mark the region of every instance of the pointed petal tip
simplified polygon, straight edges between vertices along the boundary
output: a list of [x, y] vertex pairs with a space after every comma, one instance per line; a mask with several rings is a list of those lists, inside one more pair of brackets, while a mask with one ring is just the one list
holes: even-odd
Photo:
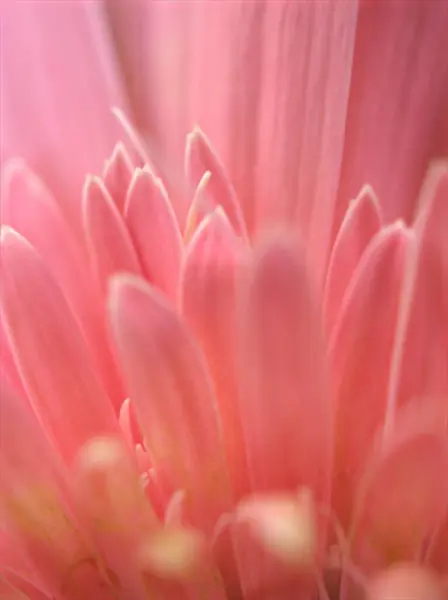
[[375, 203], [379, 205], [379, 202], [378, 197], [372, 185], [370, 184], [364, 184], [357, 196], [356, 200], [360, 201], [361, 200], [368, 200]]
[[35, 191], [38, 193], [40, 188], [44, 185], [39, 176], [35, 173], [24, 159], [20, 157], [13, 157], [4, 164], [1, 173], [2, 212], [4, 218], [11, 208], [15, 208], [15, 206], [11, 207], [11, 203], [15, 205], [20, 202], [23, 194], [29, 195]]
[[115, 274], [109, 279], [108, 286], [108, 305], [110, 314], [115, 314], [127, 309], [131, 304], [136, 295], [143, 295], [151, 297], [157, 294], [149, 284], [145, 280], [138, 276], [125, 272]]
[[187, 144], [189, 140], [190, 141], [194, 141], [199, 138], [206, 139], [206, 137], [202, 129], [199, 125], [198, 123], [195, 123], [192, 128], [190, 132], [187, 135]]
[[[0, 242], [2, 250], [19, 245], [29, 245], [29, 242], [19, 233], [13, 228], [8, 225], [2, 225], [0, 229]], [[2, 253], [2, 263], [4, 257]]]
[[7, 160], [4, 164], [2, 168], [2, 184], [8, 179], [15, 176], [17, 174], [21, 174], [24, 172], [32, 171], [23, 157], [14, 157]]

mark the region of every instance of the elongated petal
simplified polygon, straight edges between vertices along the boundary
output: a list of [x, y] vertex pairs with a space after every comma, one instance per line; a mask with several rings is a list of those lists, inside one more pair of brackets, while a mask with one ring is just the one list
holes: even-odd
[[140, 267], [137, 256], [130, 237], [122, 218], [110, 195], [99, 178], [92, 178], [87, 180], [84, 191], [83, 215], [87, 244], [92, 264], [102, 289], [106, 292], [109, 277], [118, 271], [126, 271], [136, 274], [140, 274]]
[[367, 600], [387, 600], [393, 598], [412, 598], [412, 600], [442, 600], [445, 596], [442, 583], [435, 573], [410, 563], [411, 564], [400, 564], [385, 571], [376, 577], [369, 585], [367, 593]]
[[367, 182], [374, 187], [383, 208], [386, 222], [400, 217], [410, 222], [414, 213], [420, 185], [425, 173], [429, 160], [447, 152], [447, 135], [446, 106], [448, 102], [448, 54], [446, 50], [446, 31], [448, 27], [448, 5], [443, 2], [408, 1], [390, 2], [369, 1], [361, 2], [357, 31], [344, 150], [344, 157], [339, 194], [337, 224], [342, 220], [348, 200]]
[[444, 224], [448, 222], [448, 165], [442, 164], [434, 167], [430, 172], [422, 192], [420, 213], [415, 223], [416, 245], [407, 273], [400, 304], [400, 318], [396, 337], [388, 399], [389, 408], [390, 426], [399, 407], [414, 398], [424, 396], [437, 397], [447, 411], [448, 383], [448, 253], [447, 238]]
[[222, 508], [225, 498], [227, 484], [214, 396], [203, 359], [189, 333], [174, 311], [157, 292], [138, 279], [123, 276], [113, 279], [110, 297], [110, 316], [112, 333], [128, 384], [130, 393], [150, 456], [156, 468], [165, 468], [175, 488], [185, 488], [196, 519], [198, 518], [199, 496], [207, 507], [200, 518], [206, 522], [208, 516], [216, 510], [216, 502]]
[[104, 183], [109, 193], [120, 212], [123, 212], [127, 193], [132, 178], [133, 170], [132, 160], [123, 144], [120, 141], [115, 147], [111, 157], [107, 162], [103, 173]]
[[335, 242], [332, 252], [326, 278], [325, 295], [325, 320], [327, 333], [330, 334], [338, 318], [346, 291], [363, 254], [373, 236], [379, 231], [381, 224], [381, 217], [378, 202], [371, 188], [365, 187], [348, 209]]
[[26, 395], [20, 375], [12, 352], [11, 345], [6, 332], [5, 327], [4, 319], [0, 317], [0, 371], [2, 375], [16, 391], [21, 393], [23, 397]]
[[293, 489], [300, 485], [309, 486], [321, 501], [328, 500], [333, 419], [322, 339], [319, 305], [304, 262], [303, 249], [292, 240], [279, 236], [260, 249], [255, 260], [247, 291], [241, 301], [240, 325], [241, 331], [240, 361], [242, 384], [240, 411], [243, 423], [251, 480], [254, 489], [262, 491]]
[[118, 440], [111, 438], [97, 438], [88, 442], [82, 449], [77, 459], [76, 467], [77, 481], [76, 487], [78, 500], [88, 520], [90, 531], [98, 547], [117, 577], [126, 593], [136, 600], [147, 600], [147, 594], [141, 569], [137, 561], [137, 555], [140, 543], [145, 536], [149, 536], [157, 525], [157, 520], [148, 499], [143, 491], [137, 466], [131, 457], [129, 449]]
[[212, 213], [216, 207], [212, 203], [207, 192], [207, 189], [211, 179], [211, 175], [210, 171], [206, 171], [198, 184], [188, 211], [184, 234], [184, 242], [188, 244], [197, 229], [206, 216]]
[[72, 314], [60, 290], [54, 282], [35, 250], [21, 236], [8, 229], [2, 235], [2, 305], [15, 356], [26, 388], [36, 411], [65, 459], [70, 461], [82, 443], [94, 434], [118, 432], [118, 426], [111, 403], [95, 373], [88, 348]]
[[76, 600], [94, 593], [96, 598], [112, 599], [111, 589], [101, 577], [92, 548], [85, 542], [76, 522], [70, 501], [70, 494], [63, 472], [63, 468], [30, 409], [19, 397], [14, 396], [2, 382], [0, 430], [1, 428], [2, 450], [0, 457], [0, 509], [2, 520], [39, 576], [45, 583], [51, 595], [59, 600], [67, 599]]
[[222, 206], [237, 234], [245, 235], [245, 225], [235, 192], [227, 177], [223, 167], [203, 133], [197, 129], [188, 136], [186, 151], [186, 168], [187, 180], [190, 185], [192, 190], [196, 190], [204, 174], [208, 172], [212, 173], [205, 192], [211, 204], [215, 206]]
[[91, 275], [85, 265], [85, 253], [75, 238], [55, 199], [45, 185], [27, 166], [23, 161], [16, 160], [7, 164], [2, 175], [2, 221], [14, 229], [28, 240], [39, 253], [64, 294], [89, 344], [110, 397], [117, 409], [124, 396], [106, 335], [100, 294]]
[[[256, 223], [294, 218], [305, 240], [312, 264], [322, 278], [329, 252], [344, 143], [345, 131], [358, 13], [358, 2], [291, 2], [285, 1], [262, 4], [258, 11], [263, 12], [265, 37], [261, 37], [260, 48], [263, 58], [260, 68], [259, 92], [261, 101], [256, 112], [251, 105], [246, 105], [246, 113], [259, 121], [258, 134], [259, 150], [256, 173]], [[240, 75], [246, 78], [246, 70], [255, 74], [254, 68], [247, 65]], [[355, 197], [365, 180], [349, 197]]]
[[111, 105], [125, 105], [126, 101], [116, 68], [113, 49], [104, 26], [103, 4], [86, 1], [63, 3], [34, 3], [5, 0], [2, 4], [1, 103], [1, 160], [21, 155], [48, 181], [71, 224], [80, 233], [81, 217], [79, 195], [86, 172], [100, 171], [104, 159], [111, 151], [119, 132], [110, 113]]
[[222, 422], [224, 444], [233, 487], [233, 492], [237, 498], [249, 490], [245, 453], [240, 415], [239, 414], [237, 376], [234, 359], [236, 339], [236, 300], [237, 288], [240, 278], [244, 276], [243, 267], [246, 258], [243, 247], [223, 212], [218, 209], [205, 220], [190, 244], [185, 259], [182, 277], [182, 295], [181, 300], [182, 312], [203, 348], [215, 386]]
[[336, 408], [336, 462], [335, 466], [336, 504], [344, 523], [350, 508], [350, 496], [353, 484], [362, 468], [372, 441], [372, 437], [385, 419], [387, 408], [387, 391], [390, 373], [390, 365], [405, 264], [412, 240], [409, 233], [400, 223], [382, 231], [376, 236], [367, 250], [359, 266], [346, 297], [339, 321], [336, 326], [330, 350], [333, 372]]
[[351, 534], [352, 546], [352, 557], [355, 563], [367, 571], [375, 570], [397, 561], [417, 559], [424, 543], [434, 528], [442, 524], [448, 505], [448, 481], [442, 474], [448, 472], [448, 444], [440, 411], [435, 405], [431, 407], [422, 402], [408, 407], [399, 415], [393, 435], [381, 449], [376, 448], [358, 491]]
[[447, 575], [448, 571], [448, 509], [447, 514], [443, 523], [438, 526], [431, 537], [429, 550], [425, 561], [439, 572]]
[[127, 197], [125, 209], [125, 220], [138, 253], [145, 275], [154, 285], [162, 290], [173, 300], [177, 299], [180, 265], [182, 254], [182, 242], [178, 224], [169, 200], [161, 182], [147, 169], [136, 169]]

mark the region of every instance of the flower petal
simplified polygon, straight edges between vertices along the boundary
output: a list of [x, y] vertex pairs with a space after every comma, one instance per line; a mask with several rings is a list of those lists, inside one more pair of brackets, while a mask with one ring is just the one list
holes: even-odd
[[172, 300], [176, 301], [178, 292], [180, 266], [182, 254], [182, 242], [178, 224], [169, 200], [160, 180], [156, 179], [149, 169], [136, 169], [127, 197], [125, 209], [125, 220], [138, 253], [146, 277], [156, 286], [166, 293]]
[[81, 217], [79, 199], [82, 183], [86, 173], [99, 170], [120, 132], [109, 112], [111, 105], [125, 105], [126, 101], [116, 68], [114, 53], [104, 27], [104, 9], [101, 3], [81, 1], [66, 3], [2, 2], [1, 105], [1, 161], [20, 155], [44, 177], [54, 192], [70, 224], [80, 233]]
[[352, 553], [353, 561], [367, 573], [397, 561], [417, 559], [429, 534], [442, 524], [448, 505], [448, 481], [442, 474], [448, 472], [448, 442], [438, 407], [417, 403], [407, 407], [400, 413], [393, 435], [386, 443], [379, 441], [382, 447], [377, 446], [357, 492], [356, 506], [351, 531]]
[[11, 346], [6, 330], [4, 319], [0, 317], [0, 371], [3, 377], [17, 392], [21, 393], [22, 397], [26, 397], [26, 393], [23, 387], [22, 381], [16, 365]]
[[291, 490], [301, 485], [310, 487], [319, 502], [328, 502], [332, 439], [333, 417], [329, 393], [320, 318], [319, 304], [306, 268], [303, 249], [288, 237], [279, 235], [262, 246], [256, 255], [248, 284], [242, 299], [239, 325], [241, 329], [241, 347], [239, 352], [241, 385], [240, 404], [252, 486], [257, 491]]
[[216, 509], [218, 505], [222, 511], [225, 501], [227, 484], [214, 396], [203, 359], [189, 332], [174, 311], [159, 294], [141, 280], [127, 276], [116, 276], [111, 285], [109, 310], [112, 334], [128, 385], [131, 397], [150, 457], [156, 469], [164, 469], [175, 489], [186, 489], [194, 518], [206, 523], [212, 514], [217, 518]]
[[[265, 34], [259, 51], [263, 57], [260, 72], [259, 103], [256, 111], [251, 104], [246, 106], [246, 114], [258, 119], [258, 149], [256, 179], [256, 224], [294, 219], [304, 238], [311, 261], [320, 279], [323, 275], [330, 247], [338, 186], [342, 161], [358, 12], [358, 2], [292, 2], [285, 1], [263, 3], [259, 11], [265, 10], [264, 19]], [[247, 64], [246, 69], [240, 69], [241, 77], [247, 78], [247, 70], [255, 76], [255, 69]], [[353, 198], [365, 181], [349, 197]], [[237, 184], [237, 192], [244, 198]]]
[[88, 347], [60, 290], [51, 277], [37, 253], [23, 238], [11, 230], [2, 232], [2, 306], [15, 357], [26, 389], [29, 394], [32, 404], [65, 460], [70, 461], [82, 443], [94, 434], [113, 433], [119, 431], [111, 402], [96, 375]]
[[94, 270], [102, 289], [106, 292], [109, 277], [118, 271], [126, 271], [139, 275], [141, 271], [137, 256], [127, 229], [119, 212], [103, 183], [99, 178], [94, 177], [87, 180], [84, 190], [83, 216], [87, 245]]
[[133, 169], [132, 161], [123, 143], [118, 142], [115, 147], [111, 157], [106, 163], [103, 173], [104, 183], [111, 197], [114, 201], [119, 211], [123, 213], [127, 192], [132, 179]]
[[332, 362], [336, 409], [335, 501], [340, 517], [345, 524], [350, 511], [350, 499], [354, 484], [361, 471], [375, 432], [383, 423], [387, 408], [387, 389], [390, 373], [390, 365], [405, 264], [413, 240], [407, 230], [399, 223], [385, 229], [378, 234], [364, 254], [346, 296], [339, 320], [335, 328], [330, 348], [330, 357]]
[[421, 209], [415, 224], [416, 245], [407, 272], [400, 304], [400, 314], [394, 351], [390, 384], [388, 392], [389, 414], [388, 426], [392, 426], [393, 420], [399, 407], [415, 397], [437, 397], [447, 412], [448, 382], [448, 249], [445, 225], [448, 221], [448, 164], [441, 164], [431, 169], [421, 195]]
[[378, 202], [371, 188], [365, 186], [349, 207], [336, 239], [331, 255], [326, 278], [325, 295], [325, 320], [327, 333], [330, 334], [337, 321], [348, 286], [362, 256], [370, 241], [379, 230], [381, 226], [381, 216]]
[[236, 195], [235, 191], [228, 179], [223, 166], [204, 135], [199, 129], [195, 129], [188, 137], [186, 151], [186, 168], [187, 180], [190, 185], [192, 190], [196, 190], [203, 177], [206, 172], [212, 173], [206, 189], [207, 196], [213, 207], [222, 206], [231, 223], [237, 234], [244, 236], [246, 231], [243, 216]]
[[237, 499], [249, 491], [248, 478], [242, 430], [238, 404], [237, 375], [234, 360], [236, 337], [236, 297], [237, 287], [246, 258], [244, 246], [233, 230], [222, 209], [218, 209], [202, 222], [187, 251], [183, 268], [181, 302], [182, 312], [204, 351], [215, 386], [222, 424], [223, 438], [233, 491]]
[[137, 562], [137, 553], [141, 541], [157, 527], [157, 520], [142, 487], [139, 472], [128, 448], [117, 439], [103, 437], [90, 440], [81, 450], [76, 460], [76, 496], [89, 525], [89, 530], [97, 546], [101, 551], [109, 567], [112, 568], [126, 594], [136, 600], [146, 600], [148, 596], [141, 570]]
[[118, 408], [124, 397], [122, 387], [106, 336], [103, 318], [103, 309], [99, 292], [85, 265], [85, 256], [83, 248], [78, 243], [54, 198], [44, 183], [27, 166], [23, 161], [15, 160], [7, 164], [2, 175], [2, 218], [4, 223], [10, 226], [27, 239], [39, 253], [64, 294], [88, 342], [105, 385], [113, 403]]
[[448, 151], [447, 140], [446, 106], [448, 102], [448, 53], [446, 49], [446, 31], [448, 27], [448, 5], [444, 2], [429, 2], [418, 0], [410, 3], [405, 0], [397, 2], [364, 1], [360, 6], [347, 121], [336, 227], [341, 222], [348, 200], [367, 182], [373, 186], [378, 195], [387, 222], [402, 217], [408, 222], [412, 220], [420, 185], [425, 173], [429, 160]]
[[369, 585], [367, 593], [367, 600], [389, 600], [392, 598], [412, 598], [412, 600], [441, 600], [445, 597], [442, 584], [435, 573], [412, 564], [399, 564], [379, 574]]
[[85, 541], [75, 519], [68, 486], [63, 471], [63, 467], [40, 427], [38, 422], [28, 405], [9, 391], [2, 383], [1, 408], [2, 417], [0, 421], [2, 448], [0, 456], [0, 510], [2, 520], [38, 575], [45, 583], [51, 596], [58, 599], [77, 600], [82, 597], [89, 597], [93, 592], [96, 597], [111, 600], [113, 596], [110, 588], [102, 578], [96, 566], [96, 558], [91, 547]]

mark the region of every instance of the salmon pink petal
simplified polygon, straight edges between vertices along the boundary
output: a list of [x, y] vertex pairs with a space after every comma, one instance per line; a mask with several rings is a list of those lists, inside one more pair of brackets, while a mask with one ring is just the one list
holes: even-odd
[[227, 177], [224, 168], [219, 159], [211, 147], [209, 142], [205, 136], [199, 129], [195, 129], [188, 137], [186, 151], [186, 172], [187, 178], [192, 190], [196, 190], [203, 177], [206, 172], [212, 173], [206, 189], [207, 196], [211, 204], [215, 206], [222, 206], [231, 223], [237, 234], [245, 236], [245, 226], [244, 221], [235, 191]]
[[421, 195], [421, 209], [414, 226], [417, 243], [407, 271], [400, 307], [400, 317], [395, 345], [388, 399], [391, 425], [395, 414], [399, 407], [415, 397], [425, 396], [438, 397], [441, 404], [447, 408], [448, 384], [448, 249], [445, 225], [448, 221], [448, 165], [444, 163], [431, 169]]
[[136, 419], [135, 411], [129, 398], [126, 398], [120, 407], [119, 416], [119, 423], [126, 441], [132, 449], [136, 443], [141, 443], [141, 436]]
[[4, 319], [0, 317], [0, 371], [3, 377], [17, 392], [21, 393], [22, 397], [26, 396], [21, 377], [18, 371], [12, 351], [11, 346], [5, 327]]
[[399, 560], [414, 560], [418, 558], [429, 535], [443, 523], [448, 505], [448, 481], [442, 474], [448, 472], [448, 442], [439, 410], [416, 403], [400, 413], [393, 436], [381, 447], [375, 446], [371, 461], [358, 488], [351, 531], [352, 556], [355, 563], [365, 570], [370, 572]]
[[119, 440], [104, 437], [91, 440], [81, 449], [76, 462], [76, 487], [77, 499], [88, 521], [90, 531], [96, 544], [119, 580], [124, 591], [136, 600], [147, 600], [147, 595], [141, 571], [137, 562], [137, 552], [142, 539], [150, 534], [157, 525], [156, 517], [142, 487], [139, 472], [128, 448]]
[[[204, 361], [188, 330], [164, 298], [141, 280], [127, 276], [116, 276], [111, 285], [109, 312], [112, 334], [128, 385], [131, 397], [150, 457], [156, 469], [165, 469], [175, 489], [185, 489], [195, 518], [207, 522], [212, 514], [216, 517], [217, 506], [223, 509], [227, 486], [215, 400]], [[202, 514], [198, 513], [202, 504]]]
[[444, 521], [436, 530], [431, 537], [430, 544], [426, 558], [426, 562], [434, 568], [436, 568], [438, 572], [443, 573], [447, 576], [448, 574], [448, 512]]
[[84, 190], [83, 218], [87, 244], [92, 264], [98, 280], [103, 290], [106, 291], [109, 277], [116, 271], [126, 271], [136, 274], [140, 274], [140, 267], [137, 256], [130, 237], [119, 211], [102, 182], [99, 178], [94, 177], [87, 180]]
[[333, 420], [331, 401], [328, 388], [325, 355], [322, 338], [319, 304], [306, 268], [303, 248], [288, 237], [279, 235], [268, 242], [257, 251], [246, 291], [242, 294], [240, 310], [241, 346], [239, 353], [241, 385], [240, 406], [252, 485], [256, 491], [290, 490], [302, 485], [312, 488], [319, 502], [328, 502]]
[[387, 388], [389, 380], [391, 357], [405, 264], [413, 240], [409, 232], [399, 223], [383, 230], [375, 237], [363, 257], [346, 296], [330, 347], [336, 407], [336, 426], [335, 501], [344, 524], [350, 510], [350, 496], [353, 491], [353, 485], [362, 468], [376, 430], [383, 423], [387, 408]]
[[113, 596], [96, 566], [96, 559], [91, 547], [85, 542], [75, 520], [70, 500], [70, 493], [63, 472], [63, 468], [28, 405], [9, 391], [2, 383], [0, 429], [1, 427], [2, 450], [0, 457], [0, 512], [4, 523], [26, 558], [35, 570], [38, 577], [44, 581], [52, 597], [62, 600], [79, 600], [82, 594], [87, 597], [93, 592], [105, 600], [111, 600]]
[[[343, 151], [359, 2], [292, 2], [284, 0], [279, 2], [255, 3], [259, 21], [253, 19], [250, 42], [246, 42], [248, 22], [244, 21], [239, 28], [241, 48], [248, 44], [253, 53], [262, 56], [257, 66], [249, 50], [245, 50], [246, 61], [238, 72], [240, 76], [234, 87], [247, 100], [244, 105], [240, 99], [236, 110], [245, 131], [249, 126], [257, 136], [257, 157], [250, 136], [246, 137], [246, 154], [241, 153], [238, 142], [233, 142], [239, 152], [233, 149], [234, 163], [244, 161], [246, 173], [242, 181], [247, 187], [251, 174], [254, 181], [255, 220], [258, 227], [270, 222], [294, 220], [304, 238], [312, 266], [316, 269], [319, 281], [323, 276], [329, 253]], [[248, 194], [235, 183], [238, 194], [245, 202]], [[354, 198], [368, 178], [349, 197]], [[241, 61], [239, 54], [235, 51], [234, 60]], [[234, 135], [240, 137], [240, 129]]]
[[326, 279], [325, 292], [325, 315], [326, 331], [330, 334], [338, 318], [346, 291], [360, 259], [371, 240], [381, 227], [381, 216], [378, 202], [371, 188], [366, 185], [352, 203], [347, 211], [335, 242], [331, 255]]
[[182, 312], [204, 351], [215, 386], [221, 416], [224, 442], [233, 491], [237, 498], [249, 491], [243, 436], [238, 404], [237, 376], [234, 359], [236, 339], [236, 298], [238, 282], [243, 275], [243, 266], [246, 260], [245, 248], [233, 230], [222, 209], [218, 209], [203, 221], [187, 250], [182, 275], [181, 300]]
[[447, 152], [446, 106], [448, 102], [448, 54], [446, 50], [446, 31], [448, 27], [448, 5], [444, 2], [428, 2], [421, 0], [410, 2], [377, 2], [369, 0], [360, 4], [345, 140], [338, 209], [336, 224], [340, 223], [346, 208], [347, 199], [353, 196], [367, 180], [374, 187], [383, 208], [386, 222], [400, 217], [410, 222], [414, 213], [420, 185], [430, 159]]
[[174, 213], [162, 183], [148, 168], [136, 170], [128, 192], [125, 209], [125, 220], [138, 253], [145, 275], [153, 284], [164, 292], [173, 300], [177, 299], [179, 280], [179, 273], [182, 254], [182, 242], [178, 224]]
[[111, 403], [95, 372], [88, 347], [62, 294], [37, 253], [23, 238], [11, 230], [2, 232], [2, 306], [15, 357], [25, 386], [36, 411], [66, 461], [70, 461], [83, 441], [96, 434], [118, 432], [118, 426]]
[[192, 200], [187, 217], [184, 234], [184, 242], [188, 244], [198, 227], [208, 214], [212, 213], [216, 206], [215, 207], [209, 197], [208, 191], [208, 186], [211, 179], [211, 171], [206, 171], [202, 177], [197, 187]]
[[51, 600], [51, 597], [38, 588], [36, 586], [17, 575], [12, 573], [6, 573], [0, 580], [0, 592], [2, 600]]
[[123, 213], [128, 188], [132, 179], [133, 169], [132, 161], [123, 143], [118, 142], [115, 147], [111, 157], [106, 163], [103, 173], [104, 183], [111, 197], [114, 201], [119, 211]]
[[[2, 576], [7, 577], [12, 574], [16, 575], [20, 579], [28, 582], [36, 587], [44, 589], [44, 587], [34, 568], [24, 554], [23, 549], [8, 529], [4, 521], [0, 530], [0, 581]], [[10, 387], [7, 393], [12, 397], [13, 395], [12, 390]], [[0, 384], [9, 386], [3, 379]], [[22, 404], [26, 403], [21, 400]], [[0, 408], [1, 412], [4, 408]]]
[[101, 299], [93, 280], [85, 266], [85, 256], [83, 250], [79, 245], [54, 198], [46, 186], [27, 166], [23, 161], [15, 160], [8, 163], [5, 168], [2, 179], [2, 218], [4, 223], [10, 226], [27, 239], [39, 253], [63, 292], [89, 344], [108, 392], [115, 405], [119, 406], [123, 399], [122, 388], [108, 343], [103, 322]]
[[1, 161], [16, 156], [23, 156], [35, 170], [42, 174], [55, 193], [70, 224], [80, 233], [81, 218], [79, 197], [85, 173], [100, 170], [105, 156], [110, 153], [119, 131], [110, 113], [110, 105], [126, 105], [126, 100], [121, 83], [117, 76], [115, 54], [104, 26], [104, 9], [102, 4], [83, 0], [75, 2], [25, 3], [5, 0], [2, 4], [1, 102]]
[[389, 600], [395, 598], [408, 598], [411, 600], [443, 600], [445, 597], [442, 584], [437, 575], [416, 565], [403, 563], [392, 567], [381, 573], [369, 584], [367, 592], [367, 600]]

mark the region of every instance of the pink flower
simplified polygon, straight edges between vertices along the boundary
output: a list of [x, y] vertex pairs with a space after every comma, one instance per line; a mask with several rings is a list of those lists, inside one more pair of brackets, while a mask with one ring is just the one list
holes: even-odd
[[[259, 115], [237, 104], [230, 124], [246, 141], [232, 144], [217, 111], [227, 114], [218, 88], [213, 107], [193, 101], [194, 113], [202, 112], [230, 168], [231, 178], [199, 128], [187, 136], [184, 172], [180, 172], [175, 134], [181, 127], [177, 96], [168, 100], [171, 118], [156, 101], [161, 131], [153, 138], [139, 135], [120, 110], [116, 114], [130, 140], [115, 146], [100, 176], [85, 177], [80, 209], [74, 200], [77, 184], [88, 169], [99, 172], [98, 155], [71, 125], [64, 156], [58, 157], [57, 126], [42, 159], [36, 139], [25, 130], [19, 136], [12, 106], [1, 116], [10, 127], [2, 145], [6, 161], [2, 175], [1, 297], [0, 542], [0, 589], [6, 598], [128, 600], [202, 598], [229, 600], [303, 599], [378, 600], [413, 593], [417, 600], [442, 600], [447, 589], [448, 489], [448, 258], [448, 163], [441, 160], [430, 165], [416, 202], [413, 195], [438, 141], [432, 145], [435, 121], [410, 125], [429, 90], [423, 79], [424, 66], [446, 63], [431, 54], [439, 42], [410, 45], [419, 49], [409, 110], [397, 126], [405, 136], [393, 175], [390, 129], [364, 125], [373, 142], [362, 160], [358, 128], [375, 115], [365, 98], [364, 65], [385, 57], [372, 56], [367, 41], [375, 30], [386, 49], [398, 30], [404, 4], [391, 9], [356, 3], [296, 4], [279, 2], [196, 7], [149, 5], [160, 36], [165, 22], [178, 24], [174, 44], [185, 35], [183, 20], [187, 16], [198, 29], [210, 25], [211, 47], [220, 47], [219, 22], [227, 34], [240, 10], [249, 31], [250, 61], [260, 58], [257, 39], [267, 26], [264, 84], [286, 92], [262, 96]], [[295, 37], [296, 26], [308, 36], [297, 42], [311, 48], [302, 65], [322, 93], [315, 99], [282, 80], [282, 52]], [[98, 28], [98, 5], [80, 3], [47, 9], [63, 32], [69, 18]], [[49, 175], [54, 163], [69, 177], [70, 202], [57, 198], [35, 171]], [[309, 152], [299, 151], [300, 183], [292, 185], [294, 139], [286, 128], [298, 122]], [[409, 16], [416, 29], [439, 27], [440, 7]], [[236, 78], [236, 90], [257, 90], [255, 65]], [[370, 186], [364, 186], [346, 210], [346, 201], [370, 174], [379, 191], [387, 196], [383, 209]], [[132, 82], [135, 37], [121, 58]], [[228, 44], [214, 55], [220, 68], [230, 68]], [[43, 15], [6, 3], [8, 11], [21, 11], [31, 24]], [[130, 103], [143, 130], [145, 126], [135, 90]], [[197, 50], [185, 48], [196, 81]], [[157, 89], [167, 94], [166, 83], [179, 82], [176, 68]], [[117, 30], [121, 7], [114, 3], [109, 15]], [[79, 121], [87, 125], [92, 105], [87, 100]], [[71, 95], [62, 80], [62, 107]], [[164, 49], [154, 52], [154, 61], [167, 60]], [[95, 62], [84, 64], [95, 82]], [[334, 55], [334, 44], [343, 40], [343, 53]], [[135, 19], [143, 4], [123, 16]], [[305, 106], [304, 117], [288, 111]], [[208, 82], [219, 82], [205, 67]], [[425, 138], [424, 150], [414, 142]]]

